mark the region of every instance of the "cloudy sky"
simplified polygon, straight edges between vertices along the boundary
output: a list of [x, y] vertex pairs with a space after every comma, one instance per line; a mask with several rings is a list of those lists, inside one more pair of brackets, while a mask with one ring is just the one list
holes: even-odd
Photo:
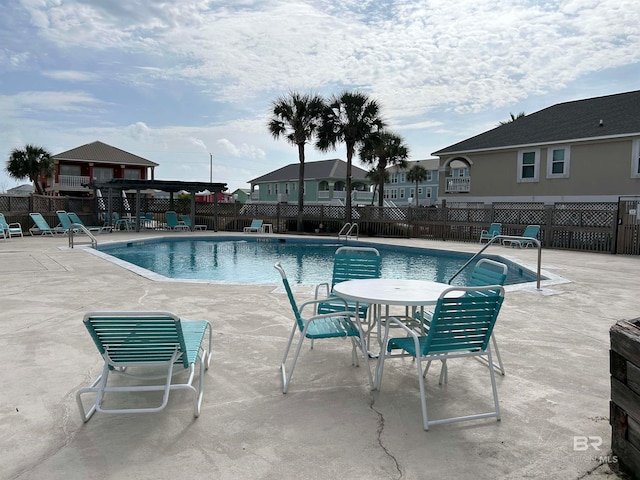
[[[273, 140], [266, 128], [272, 101], [292, 90], [329, 96], [347, 90], [359, 90], [377, 100], [391, 129], [405, 138], [414, 160], [430, 157], [432, 152], [492, 128], [515, 112], [532, 113], [555, 103], [640, 89], [640, 11], [635, 0], [341, 0], [2, 0], [0, 10], [0, 192], [22, 183], [9, 178], [4, 170], [10, 151], [27, 143], [39, 144], [54, 154], [98, 140], [159, 163], [156, 179], [208, 181], [213, 154], [213, 181], [227, 183], [231, 190], [247, 187], [247, 181], [297, 160], [297, 150], [283, 140]], [[344, 148], [324, 154], [308, 146], [307, 161], [345, 157]]]

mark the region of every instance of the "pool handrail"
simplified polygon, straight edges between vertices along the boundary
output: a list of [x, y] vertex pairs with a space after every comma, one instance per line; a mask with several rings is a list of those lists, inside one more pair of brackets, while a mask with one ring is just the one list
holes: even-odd
[[538, 252], [537, 258], [536, 287], [537, 291], [541, 289], [541, 242], [536, 238], [518, 236], [508, 235], [497, 235], [492, 238], [476, 253], [451, 277], [447, 283], [450, 284], [471, 262], [485, 251], [489, 246], [498, 241], [501, 242], [505, 239], [514, 240], [523, 240], [530, 241], [536, 245]]

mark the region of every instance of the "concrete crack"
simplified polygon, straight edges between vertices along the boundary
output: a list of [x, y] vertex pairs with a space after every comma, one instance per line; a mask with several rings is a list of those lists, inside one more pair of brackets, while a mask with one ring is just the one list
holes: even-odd
[[384, 432], [385, 421], [384, 417], [380, 411], [375, 408], [375, 397], [372, 391], [370, 395], [371, 400], [369, 406], [370, 409], [376, 414], [378, 418], [377, 437], [377, 441], [380, 447], [385, 453], [393, 462], [398, 475], [396, 478], [398, 480], [402, 479], [404, 475], [400, 465], [397, 459], [389, 450], [385, 445], [382, 438], [383, 430]]

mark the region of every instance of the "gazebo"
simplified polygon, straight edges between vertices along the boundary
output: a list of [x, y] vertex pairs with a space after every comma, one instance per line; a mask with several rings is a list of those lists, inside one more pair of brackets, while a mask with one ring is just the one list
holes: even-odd
[[[214, 204], [217, 204], [217, 193], [227, 191], [227, 183], [194, 182], [188, 181], [152, 180], [124, 179], [117, 178], [106, 182], [94, 182], [87, 185], [94, 190], [94, 197], [98, 198], [97, 190], [107, 192], [107, 210], [108, 218], [111, 218], [113, 212], [111, 199], [113, 198], [113, 192], [123, 192], [127, 190], [136, 190], [135, 212], [136, 218], [140, 218], [140, 191], [149, 189], [167, 192], [170, 194], [170, 204], [173, 205], [173, 196], [175, 192], [186, 191], [190, 193], [191, 201], [190, 216], [192, 225], [196, 225], [195, 216], [195, 193], [207, 190], [214, 195]], [[140, 222], [136, 222], [136, 231], [140, 231]]]

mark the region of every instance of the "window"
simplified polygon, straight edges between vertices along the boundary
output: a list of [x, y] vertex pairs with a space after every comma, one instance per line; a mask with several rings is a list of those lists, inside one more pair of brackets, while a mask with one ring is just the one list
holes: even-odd
[[139, 180], [141, 175], [140, 174], [140, 170], [138, 169], [125, 169], [124, 172], [124, 178], [126, 179], [135, 180]]
[[399, 191], [399, 198], [401, 198], [401, 199], [405, 198], [405, 190], [404, 188], [400, 188]]
[[272, 185], [270, 184], [268, 184], [267, 189], [267, 193], [270, 197], [272, 194]]
[[398, 174], [396, 173], [392, 173], [390, 176], [390, 183], [394, 184], [397, 183], [398, 183]]
[[549, 147], [547, 153], [547, 178], [569, 178], [569, 172], [570, 146], [555, 146], [553, 147]]
[[423, 189], [424, 188], [420, 187], [418, 189], [418, 196], [422, 195], [423, 193]]
[[60, 164], [60, 175], [79, 176], [81, 175], [81, 169], [80, 165], [79, 165]]
[[431, 198], [432, 196], [432, 189], [431, 187], [427, 187], [426, 190], [426, 198]]
[[113, 173], [113, 168], [103, 167], [93, 167], [93, 175], [94, 179], [98, 182], [107, 182], [114, 178]]
[[428, 169], [426, 179], [427, 182], [431, 182], [433, 179], [432, 171]]
[[393, 199], [397, 199], [398, 195], [398, 193], [397, 189], [391, 189], [390, 192], [390, 198]]
[[399, 176], [399, 182], [402, 183], [406, 183], [406, 174], [404, 173], [400, 173]]
[[640, 178], [640, 139], [633, 140], [632, 151], [632, 163], [631, 161], [632, 166], [631, 177], [634, 178]]
[[409, 197], [415, 197], [415, 189], [413, 188], [412, 187], [409, 191]]
[[521, 150], [518, 154], [518, 182], [537, 182], [538, 178], [540, 155], [539, 150]]

